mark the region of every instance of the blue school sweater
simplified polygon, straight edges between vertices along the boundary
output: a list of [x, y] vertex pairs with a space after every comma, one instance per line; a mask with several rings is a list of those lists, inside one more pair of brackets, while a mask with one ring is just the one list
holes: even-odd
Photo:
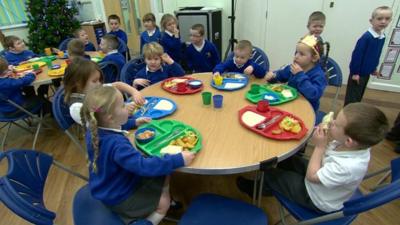
[[368, 31], [363, 34], [357, 42], [354, 50], [353, 51], [351, 60], [350, 65], [350, 75], [357, 74], [361, 76], [368, 76], [374, 72], [379, 64], [379, 60], [385, 40], [384, 35], [379, 36], [371, 27]]
[[[97, 199], [108, 205], [115, 205], [127, 199], [130, 195], [142, 177], [153, 177], [169, 175], [177, 168], [184, 166], [184, 162], [182, 154], [170, 155], [166, 154], [163, 158], [157, 157], [146, 157], [140, 152], [134, 148], [128, 139], [123, 135], [122, 131], [98, 128], [99, 150], [99, 155], [96, 162], [97, 168], [97, 173], [93, 172], [91, 164], [89, 168], [89, 185], [92, 195]], [[94, 154], [91, 139], [90, 131], [88, 131], [85, 138], [90, 162], [92, 162]]]
[[108, 54], [103, 58], [101, 62], [111, 61], [117, 64], [119, 68], [120, 72], [123, 66], [124, 66], [126, 61], [124, 56], [120, 53], [118, 53], [115, 49], [115, 53], [114, 51], [110, 54]]
[[111, 34], [116, 36], [125, 42], [126, 45], [128, 40], [127, 35], [123, 30], [119, 29], [118, 31], [111, 31], [107, 34]]
[[141, 78], [144, 79], [150, 80], [150, 85], [154, 84], [158, 82], [166, 79], [172, 77], [183, 76], [185, 73], [181, 66], [177, 63], [175, 61], [172, 65], [165, 64], [158, 70], [154, 72], [148, 71], [147, 66], [138, 71], [135, 77], [135, 79]]
[[142, 53], [143, 46], [148, 43], [153, 42], [160, 42], [161, 37], [161, 33], [158, 27], [156, 27], [154, 34], [151, 36], [150, 37], [147, 31], [143, 31], [140, 36], [140, 52]]
[[251, 65], [254, 68], [253, 75], [258, 78], [262, 78], [265, 76], [266, 72], [266, 70], [259, 65], [254, 62], [254, 61], [250, 59], [243, 65], [239, 67], [234, 63], [234, 59], [232, 58], [228, 59], [226, 61], [219, 64], [214, 68], [213, 73], [218, 72], [221, 74], [225, 72], [231, 72], [244, 73], [244, 71], [247, 67]]
[[[32, 73], [30, 73], [21, 78], [10, 78], [8, 77], [0, 78], [0, 88], [1, 92], [6, 98], [11, 100], [20, 105], [22, 105], [25, 101], [21, 88], [30, 85], [35, 79], [35, 75]], [[0, 112], [5, 113], [9, 113], [14, 112], [18, 109], [16, 107], [12, 105], [7, 102], [3, 101], [0, 100]]]
[[86, 44], [85, 45], [85, 51], [96, 51], [96, 49], [93, 43], [89, 42]]
[[296, 89], [309, 101], [313, 108], [316, 113], [319, 108], [320, 100], [327, 85], [327, 81], [324, 73], [319, 63], [313, 67], [313, 68], [306, 72], [303, 71], [293, 75], [290, 70], [290, 64], [283, 69], [276, 72], [276, 78], [270, 80], [270, 83], [273, 83], [277, 81], [282, 82], [282, 83], [287, 82], [289, 86], [290, 86]]
[[180, 39], [181, 38], [176, 38], [175, 36], [171, 35], [166, 32], [162, 32], [161, 36], [160, 43], [163, 47], [165, 52], [175, 61], [178, 62], [180, 62], [181, 58], [181, 49], [182, 45]]
[[215, 45], [207, 40], [205, 40], [204, 46], [200, 52], [196, 50], [196, 49], [193, 44], [191, 44], [186, 48], [185, 55], [185, 59], [188, 66], [191, 71], [196, 72], [211, 72], [216, 65], [220, 63], [220, 57], [216, 48]]
[[8, 51], [6, 51], [4, 56], [6, 60], [7, 60], [9, 64], [13, 65], [17, 65], [22, 62], [30, 59], [37, 56], [36, 54], [29, 50], [25, 50], [19, 53], [15, 53]]

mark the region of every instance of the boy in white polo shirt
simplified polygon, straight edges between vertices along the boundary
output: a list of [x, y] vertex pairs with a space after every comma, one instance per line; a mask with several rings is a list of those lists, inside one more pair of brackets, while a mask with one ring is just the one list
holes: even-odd
[[[384, 113], [374, 106], [362, 103], [354, 103], [348, 105], [340, 111], [336, 119], [330, 123], [327, 132], [320, 124], [314, 132], [313, 137], [315, 148], [309, 161], [298, 156], [294, 156], [278, 164], [277, 168], [272, 168], [265, 172], [265, 181], [263, 187], [263, 194], [267, 194], [271, 189], [279, 193], [291, 200], [303, 206], [317, 211], [330, 212], [339, 210], [343, 207], [343, 203], [349, 199], [358, 187], [367, 171], [370, 158], [370, 147], [378, 143], [383, 139], [388, 128], [388, 122]], [[249, 185], [251, 181], [240, 177], [237, 181], [239, 189], [251, 195]], [[328, 136], [333, 140], [328, 143]]]

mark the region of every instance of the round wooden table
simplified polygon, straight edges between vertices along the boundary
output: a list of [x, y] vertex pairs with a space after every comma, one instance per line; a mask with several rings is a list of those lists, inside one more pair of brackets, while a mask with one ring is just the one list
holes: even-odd
[[315, 118], [315, 114], [312, 107], [308, 101], [302, 96], [291, 102], [276, 107], [294, 114], [301, 118], [308, 129], [308, 133], [300, 140], [281, 141], [269, 139], [259, 135], [251, 131], [240, 125], [239, 120], [238, 111], [246, 105], [253, 105], [245, 99], [245, 93], [250, 87], [250, 83], [256, 82], [261, 83], [265, 81], [259, 79], [251, 78], [249, 83], [245, 88], [234, 91], [219, 91], [210, 86], [211, 77], [211, 73], [203, 73], [199, 74], [194, 74], [190, 76], [203, 81], [204, 87], [203, 91], [209, 91], [215, 94], [223, 94], [223, 108], [214, 110], [213, 106], [203, 106], [202, 101], [201, 92], [190, 95], [177, 95], [167, 92], [161, 88], [161, 82], [148, 87], [141, 91], [144, 96], [159, 96], [169, 98], [176, 102], [177, 106], [177, 111], [173, 114], [165, 119], [179, 120], [193, 127], [199, 131], [203, 138], [202, 143], [203, 147], [196, 157], [194, 161], [190, 166], [181, 168], [180, 171], [188, 173], [213, 175], [222, 174], [232, 174], [258, 170], [260, 167], [260, 162], [278, 157], [278, 161], [282, 161], [297, 152], [309, 138], [313, 130]]

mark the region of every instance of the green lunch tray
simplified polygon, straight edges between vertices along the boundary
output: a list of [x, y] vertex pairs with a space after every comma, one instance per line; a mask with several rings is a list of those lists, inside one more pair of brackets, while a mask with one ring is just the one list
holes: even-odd
[[[297, 98], [298, 98], [298, 93], [296, 89], [287, 85], [281, 84], [264, 84], [259, 86], [261, 87], [260, 88], [258, 93], [252, 93], [248, 90], [245, 95], [246, 99], [253, 103], [256, 103], [261, 100], [269, 100], [269, 105], [279, 105], [293, 100]], [[281, 92], [284, 90], [288, 90], [292, 93], [292, 97], [285, 97]], [[275, 91], [271, 88], [278, 85], [282, 88], [282, 91]]]
[[57, 57], [53, 55], [51, 56], [45, 56], [33, 58], [27, 61], [32, 62], [36, 62], [41, 61], [45, 62], [49, 59], [52, 61], [56, 60]]
[[181, 122], [174, 120], [153, 120], [153, 121], [140, 127], [140, 129], [145, 128], [151, 128], [155, 129], [155, 135], [154, 139], [147, 143], [139, 143], [135, 137], [135, 142], [138, 149], [147, 154], [153, 156], [161, 156], [160, 152], [162, 148], [166, 147], [171, 141], [179, 138], [185, 136], [185, 132], [190, 131], [194, 132], [197, 136], [198, 140], [195, 146], [189, 151], [196, 153], [200, 151], [202, 147], [202, 137], [200, 133], [196, 129]]
[[103, 58], [101, 57], [91, 57], [91, 61], [92, 61], [96, 63], [100, 62]]

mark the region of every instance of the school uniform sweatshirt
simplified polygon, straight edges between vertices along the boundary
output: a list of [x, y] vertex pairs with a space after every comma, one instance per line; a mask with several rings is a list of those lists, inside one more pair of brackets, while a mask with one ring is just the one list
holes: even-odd
[[201, 50], [202, 51], [198, 51], [194, 45], [190, 44], [186, 49], [185, 54], [185, 58], [187, 65], [191, 71], [196, 72], [211, 72], [214, 68], [216, 65], [220, 63], [220, 57], [216, 48], [215, 45], [207, 40], [204, 40], [204, 44]]
[[218, 72], [221, 74], [225, 72], [231, 72], [244, 73], [244, 71], [247, 67], [251, 65], [254, 68], [253, 75], [258, 78], [262, 78], [266, 75], [266, 70], [259, 65], [254, 62], [253, 60], [249, 59], [245, 64], [241, 65], [237, 65], [232, 57], [219, 64], [214, 68], [213, 73]]

